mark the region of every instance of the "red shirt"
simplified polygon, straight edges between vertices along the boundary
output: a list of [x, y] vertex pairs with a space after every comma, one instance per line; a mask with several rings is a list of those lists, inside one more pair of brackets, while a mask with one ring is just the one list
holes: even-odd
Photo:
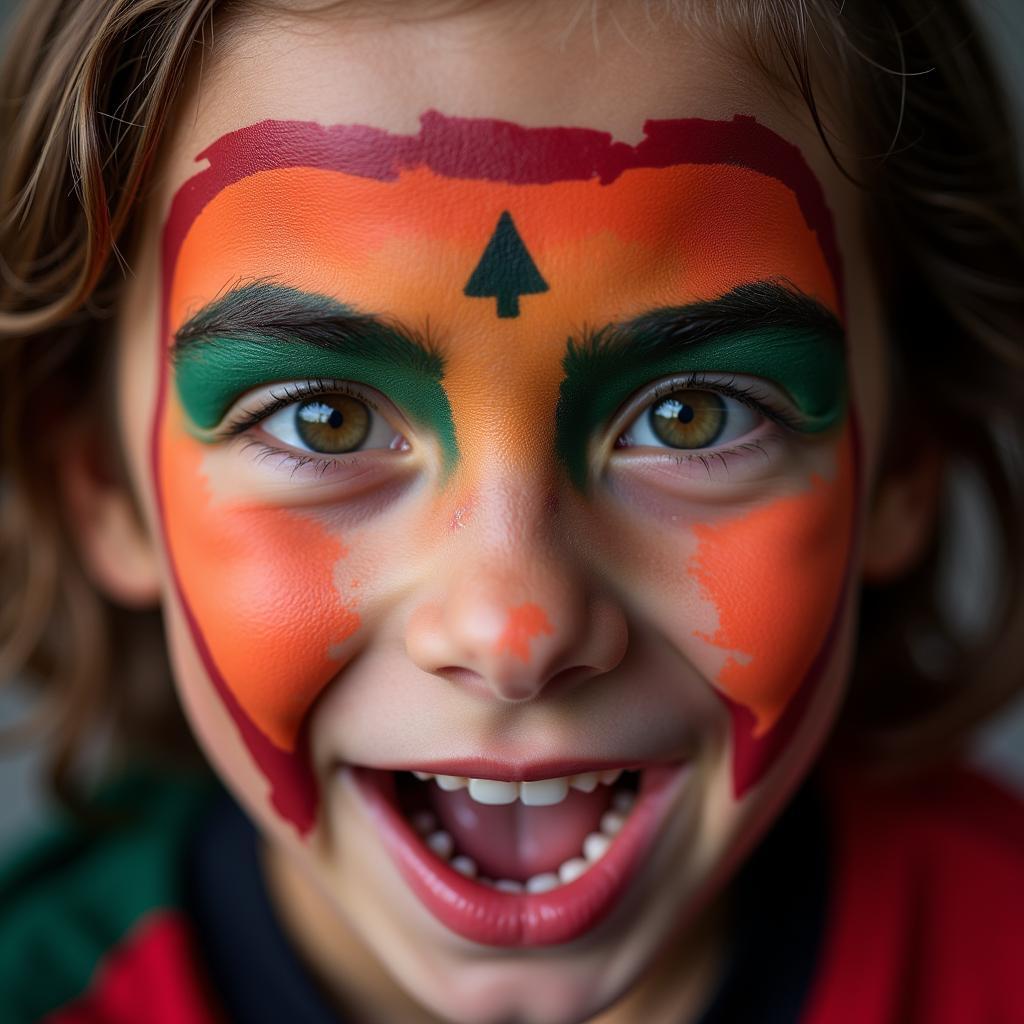
[[1021, 802], [982, 776], [963, 769], [952, 769], [908, 783], [871, 785], [850, 779], [834, 784], [835, 856], [828, 923], [817, 980], [811, 991], [802, 1024], [1020, 1024], [1024, 1019], [1024, 812]]

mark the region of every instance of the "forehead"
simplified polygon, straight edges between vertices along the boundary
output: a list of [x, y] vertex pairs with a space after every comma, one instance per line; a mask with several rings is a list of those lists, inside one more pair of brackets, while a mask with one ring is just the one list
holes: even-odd
[[499, 120], [455, 118], [428, 111], [416, 134], [399, 134], [372, 127], [266, 120], [226, 134], [196, 156], [209, 165], [185, 183], [173, 200], [164, 233], [163, 264], [171, 330], [195, 303], [238, 279], [271, 276], [291, 285], [328, 293], [365, 308], [418, 319], [428, 312], [479, 318], [484, 306], [464, 301], [464, 287], [503, 217], [511, 217], [517, 235], [552, 286], [535, 307], [554, 314], [619, 317], [651, 307], [712, 297], [748, 280], [783, 277], [840, 312], [841, 267], [833, 223], [821, 186], [797, 147], [748, 115], [717, 122], [700, 118], [647, 121], [642, 141], [629, 146], [600, 131], [581, 128], [527, 128]]

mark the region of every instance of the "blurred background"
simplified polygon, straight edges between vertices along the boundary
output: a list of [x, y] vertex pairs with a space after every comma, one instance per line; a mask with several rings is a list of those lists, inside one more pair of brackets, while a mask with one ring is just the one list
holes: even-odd
[[[948, 578], [957, 580], [956, 588], [949, 597], [958, 614], [968, 622], [976, 611], [984, 607], [988, 596], [986, 585], [999, 555], [988, 541], [985, 512], [967, 491], [953, 495], [954, 509], [960, 520], [961, 545], [948, 556]], [[31, 749], [0, 753], [0, 859], [19, 837], [47, 816], [49, 805], [40, 774], [40, 759], [36, 752]], [[984, 30], [989, 34], [996, 56], [1001, 60], [1007, 84], [1016, 100], [1022, 150], [1024, 154], [1024, 0], [972, 0]], [[974, 761], [1024, 795], [1024, 698], [977, 736], [972, 755]], [[28, 705], [25, 691], [0, 680], [0, 729], [19, 718]], [[0, 34], [16, 3], [0, 0]]]

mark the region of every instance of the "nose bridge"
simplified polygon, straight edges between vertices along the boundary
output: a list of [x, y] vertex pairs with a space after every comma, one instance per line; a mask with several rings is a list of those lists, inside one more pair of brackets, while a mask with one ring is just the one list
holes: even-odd
[[559, 477], [552, 458], [539, 453], [533, 459], [501, 458], [475, 475], [464, 493], [469, 494], [471, 511], [466, 526], [471, 528], [464, 538], [467, 553], [487, 557], [496, 563], [507, 559], [525, 568], [521, 555], [528, 548], [535, 559], [544, 561], [559, 557], [561, 523], [559, 515]]
[[428, 599], [413, 611], [408, 627], [407, 650], [414, 661], [428, 672], [469, 685], [500, 700], [514, 702], [532, 699], [557, 682], [576, 682], [611, 669], [620, 661], [625, 649], [625, 621], [620, 611], [595, 590], [592, 580], [570, 544], [558, 509], [557, 476], [552, 466], [535, 465], [532, 470], [492, 472], [474, 488], [461, 517], [452, 519], [453, 525]]
[[484, 616], [491, 620], [491, 632], [497, 631], [497, 646], [509, 645], [509, 651], [524, 661], [529, 637], [553, 635], [556, 619], [563, 630], [578, 616], [578, 606], [586, 601], [586, 584], [572, 564], [573, 556], [563, 542], [558, 511], [557, 480], [550, 468], [538, 465], [529, 470], [521, 467], [491, 474], [474, 489], [470, 517], [454, 532], [447, 559], [447, 600], [454, 614]]

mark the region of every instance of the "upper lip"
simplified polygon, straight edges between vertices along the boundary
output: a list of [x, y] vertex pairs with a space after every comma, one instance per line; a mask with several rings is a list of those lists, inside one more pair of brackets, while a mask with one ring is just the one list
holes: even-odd
[[605, 759], [585, 758], [550, 758], [541, 760], [519, 761], [489, 757], [466, 757], [441, 760], [423, 760], [377, 764], [364, 766], [383, 771], [419, 771], [437, 775], [444, 775], [512, 782], [528, 782], [614, 769], [636, 771], [655, 763], [670, 763], [681, 758], [667, 760], [609, 758]]

